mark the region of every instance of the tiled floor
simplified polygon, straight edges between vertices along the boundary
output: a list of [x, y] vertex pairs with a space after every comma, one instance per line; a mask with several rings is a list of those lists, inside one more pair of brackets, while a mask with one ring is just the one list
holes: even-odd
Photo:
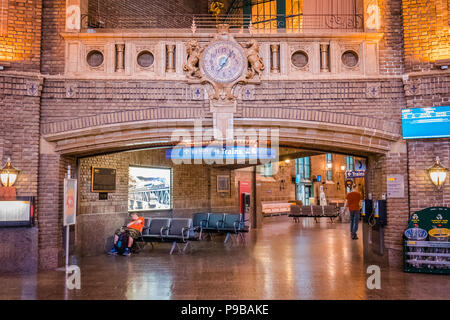
[[76, 261], [81, 269], [81, 290], [66, 290], [64, 284], [64, 272], [59, 271], [43, 272], [36, 275], [0, 275], [0, 299], [450, 299], [450, 276], [417, 274], [408, 274], [398, 270], [382, 270], [381, 290], [367, 290], [366, 285], [367, 276], [362, 251], [362, 240], [351, 240], [348, 233], [349, 224], [331, 224], [324, 220], [317, 224], [311, 219], [305, 219], [297, 225], [286, 217], [273, 217], [259, 230], [253, 230], [247, 236], [247, 245], [226, 246], [222, 242], [224, 237], [216, 236], [214, 240], [194, 243], [194, 251], [189, 254], [179, 254], [169, 255], [170, 244], [157, 244], [153, 250], [149, 247], [142, 253], [130, 257], [110, 256], [85, 257]]

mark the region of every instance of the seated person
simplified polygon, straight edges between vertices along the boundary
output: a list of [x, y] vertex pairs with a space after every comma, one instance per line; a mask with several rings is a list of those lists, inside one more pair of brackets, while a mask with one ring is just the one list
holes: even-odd
[[132, 247], [134, 239], [140, 238], [145, 222], [144, 217], [139, 217], [135, 212], [130, 214], [132, 221], [127, 224], [126, 227], [123, 227], [115, 231], [113, 248], [107, 253], [112, 254], [117, 254], [116, 245], [119, 239], [119, 237], [122, 233], [126, 232], [130, 233], [129, 234], [128, 244], [123, 255], [130, 255], [130, 248]]

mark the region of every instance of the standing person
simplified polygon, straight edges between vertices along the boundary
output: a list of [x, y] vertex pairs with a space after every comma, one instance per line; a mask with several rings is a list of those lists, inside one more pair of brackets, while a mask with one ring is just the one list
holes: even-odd
[[125, 232], [129, 233], [128, 241], [128, 245], [123, 255], [130, 256], [130, 248], [132, 247], [134, 239], [139, 238], [142, 232], [143, 228], [145, 224], [145, 217], [140, 217], [135, 213], [131, 213], [131, 217], [132, 221], [127, 224], [125, 229], [124, 227], [116, 230], [114, 237], [114, 244], [112, 249], [107, 253], [112, 254], [117, 254], [116, 245], [119, 239], [120, 234]]
[[344, 206], [349, 208], [350, 216], [350, 226], [351, 236], [353, 240], [354, 240], [358, 239], [357, 234], [358, 226], [359, 222], [360, 208], [360, 202], [362, 199], [361, 195], [357, 190], [356, 184], [353, 184], [352, 190], [351, 192], [347, 194]]

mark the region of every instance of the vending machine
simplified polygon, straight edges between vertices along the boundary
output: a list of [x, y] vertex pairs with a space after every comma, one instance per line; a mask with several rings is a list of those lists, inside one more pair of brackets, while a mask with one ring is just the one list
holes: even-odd
[[450, 274], [450, 207], [431, 207], [413, 213], [410, 218], [407, 228], [404, 232], [403, 239], [403, 246], [404, 252], [403, 259], [405, 272], [431, 273], [444, 274]]
[[241, 203], [242, 205], [241, 209], [242, 219], [244, 222], [250, 216], [251, 202], [251, 198], [250, 193], [242, 193], [241, 195], [242, 199]]

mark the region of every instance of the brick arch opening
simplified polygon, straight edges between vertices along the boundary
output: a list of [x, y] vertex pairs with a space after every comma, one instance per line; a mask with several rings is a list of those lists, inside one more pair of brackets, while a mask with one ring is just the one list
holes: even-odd
[[[88, 179], [79, 173], [82, 168], [79, 158], [96, 157], [125, 154], [121, 151], [136, 151], [140, 149], [175, 145], [178, 141], [171, 141], [172, 133], [178, 129], [188, 133], [193, 137], [195, 124], [199, 119], [180, 110], [177, 116], [170, 119], [159, 110], [148, 110], [119, 112], [45, 124], [41, 126], [42, 137], [41, 142], [40, 175], [40, 190], [45, 190], [45, 184], [58, 185], [58, 201], [55, 201], [54, 194], [40, 194], [39, 219], [40, 238], [55, 237], [55, 247], [48, 247], [41, 241], [39, 257], [44, 257], [40, 263], [41, 268], [57, 264], [58, 259], [62, 260], [62, 238], [57, 235], [63, 233], [59, 224], [49, 224], [48, 219], [61, 221], [62, 211], [62, 182], [69, 164], [78, 171], [79, 181]], [[383, 172], [385, 165], [378, 163], [378, 159], [383, 158], [399, 138], [399, 128], [397, 124], [350, 115], [329, 113], [316, 111], [298, 111], [286, 110], [277, 114], [258, 114], [255, 109], [254, 114], [246, 114], [233, 120], [235, 129], [252, 130], [266, 129], [279, 131], [279, 146], [314, 150], [318, 152], [333, 152], [367, 157], [372, 171], [369, 172], [369, 187], [373, 193], [377, 192], [376, 175]], [[87, 212], [79, 220], [77, 237], [78, 241], [77, 249], [83, 254], [98, 254], [97, 250], [92, 251], [93, 246], [84, 238], [91, 233], [86, 228], [95, 216]], [[122, 214], [118, 214], [113, 218], [104, 223], [105, 234], [127, 216]], [[207, 129], [213, 126], [212, 118], [205, 118], [201, 122], [203, 128]], [[103, 251], [105, 244], [97, 246]], [[138, 154], [138, 152], [127, 152], [127, 154]], [[140, 161], [126, 160], [131, 163]], [[57, 219], [54, 212], [59, 212]], [[116, 208], [121, 212], [124, 208]]]

